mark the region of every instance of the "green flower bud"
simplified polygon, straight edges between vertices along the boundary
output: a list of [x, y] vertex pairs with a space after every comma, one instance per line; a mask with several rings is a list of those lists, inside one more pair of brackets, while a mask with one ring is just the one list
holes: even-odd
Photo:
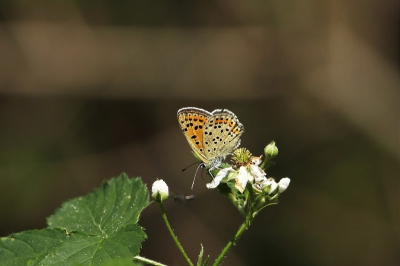
[[273, 141], [265, 147], [264, 152], [267, 158], [273, 158], [277, 156], [278, 154], [278, 148], [276, 146], [274, 141]]
[[169, 190], [167, 184], [162, 180], [158, 180], [154, 182], [152, 186], [152, 196], [154, 200], [161, 203], [167, 199], [169, 195]]

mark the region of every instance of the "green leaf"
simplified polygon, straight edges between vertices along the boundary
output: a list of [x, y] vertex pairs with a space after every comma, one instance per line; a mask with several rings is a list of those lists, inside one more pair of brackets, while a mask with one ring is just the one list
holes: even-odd
[[148, 205], [148, 192], [146, 188], [142, 183], [140, 179], [129, 179], [126, 174], [121, 174], [118, 178], [114, 178], [109, 181], [103, 182], [102, 187], [83, 197], [76, 198], [64, 203], [61, 208], [57, 210], [55, 214], [49, 217], [47, 221], [49, 228], [60, 228], [64, 229], [68, 232], [78, 231], [86, 233], [89, 235], [99, 235], [105, 237], [115, 233], [128, 224], [134, 224], [138, 222], [140, 212]]
[[80, 197], [67, 202], [52, 216], [48, 218], [49, 229], [28, 231], [1, 238], [0, 245], [0, 265], [12, 266], [27, 265], [31, 266], [38, 265], [98, 265], [110, 259], [117, 258], [132, 258], [137, 255], [146, 236], [143, 230], [137, 223], [141, 211], [149, 205], [149, 198], [147, 189], [140, 179], [129, 179], [126, 174], [122, 174], [118, 177], [103, 183], [102, 187], [84, 197]]
[[0, 240], [0, 264], [5, 266], [12, 265], [39, 265], [38, 261], [44, 260], [47, 254], [51, 256], [52, 248], [59, 246], [64, 242], [68, 241], [67, 236], [62, 230], [54, 230], [44, 229], [42, 230], [35, 230], [14, 234], [8, 237], [2, 237]]
[[209, 261], [209, 257], [208, 255], [203, 265], [201, 266], [208, 266]]
[[202, 266], [202, 261], [204, 249], [202, 244], [201, 243], [201, 248], [198, 258], [197, 266]]

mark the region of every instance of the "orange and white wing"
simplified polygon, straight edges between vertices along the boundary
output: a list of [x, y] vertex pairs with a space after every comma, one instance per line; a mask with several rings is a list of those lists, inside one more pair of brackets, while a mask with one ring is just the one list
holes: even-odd
[[207, 165], [210, 163], [210, 159], [204, 153], [205, 146], [203, 136], [205, 125], [210, 119], [212, 116], [212, 114], [202, 109], [193, 107], [186, 107], [178, 110], [177, 115], [178, 121], [181, 128], [188, 142], [192, 149], [201, 160]]

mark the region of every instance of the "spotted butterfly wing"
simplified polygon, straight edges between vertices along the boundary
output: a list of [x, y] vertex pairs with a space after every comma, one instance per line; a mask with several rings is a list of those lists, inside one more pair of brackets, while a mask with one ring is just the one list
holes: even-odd
[[212, 112], [212, 116], [205, 125], [204, 136], [204, 153], [206, 157], [211, 159], [220, 157], [224, 158], [236, 149], [240, 144], [240, 136], [244, 133], [244, 128], [237, 118], [235, 114], [230, 111], [226, 109], [217, 109]]
[[202, 159], [206, 166], [217, 167], [224, 158], [236, 148], [240, 145], [240, 137], [244, 130], [243, 126], [232, 112], [226, 109], [219, 109], [215, 110], [211, 113], [199, 108], [188, 107], [178, 110], [178, 121], [189, 144], [198, 157]]
[[207, 165], [211, 162], [204, 154], [204, 150], [203, 135], [205, 125], [212, 116], [212, 114], [202, 109], [196, 108], [186, 107], [188, 108], [183, 108], [178, 111], [177, 115], [180, 126], [188, 142], [192, 149], [201, 160]]

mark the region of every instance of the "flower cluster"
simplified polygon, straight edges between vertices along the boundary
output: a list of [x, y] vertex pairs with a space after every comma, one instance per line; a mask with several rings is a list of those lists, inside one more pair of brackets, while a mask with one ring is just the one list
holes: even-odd
[[[232, 155], [232, 165], [226, 164], [222, 164], [219, 169], [213, 171], [214, 179], [205, 186], [210, 189], [217, 188], [231, 200], [242, 214], [246, 216], [249, 212], [253, 218], [260, 210], [269, 205], [277, 203], [279, 195], [287, 189], [290, 183], [290, 179], [286, 177], [277, 182], [271, 177], [267, 177], [265, 170], [271, 164], [271, 160], [277, 156], [278, 150], [273, 141], [264, 148], [265, 158], [263, 162], [263, 155], [259, 156], [253, 156], [247, 149], [243, 148], [236, 149]], [[166, 200], [168, 196], [168, 188], [166, 184], [163, 180], [158, 180], [153, 184], [152, 191], [152, 195], [155, 200], [160, 203]]]
[[[240, 148], [235, 150], [232, 158], [233, 164], [232, 166], [221, 169], [212, 181], [205, 186], [210, 189], [217, 187], [225, 177], [227, 177], [226, 181], [234, 179], [235, 181], [235, 187], [242, 193], [243, 193], [248, 183], [252, 184], [253, 189], [258, 192], [266, 192], [269, 194], [276, 194], [276, 192], [282, 193], [288, 187], [290, 180], [288, 177], [281, 179], [277, 184], [273, 178], [267, 178], [264, 170], [260, 166], [262, 162], [262, 155], [258, 157], [253, 155], [245, 148]], [[274, 141], [265, 148], [267, 159], [276, 157], [277, 151]], [[266, 166], [266, 163], [262, 164]]]
[[[232, 165], [226, 164], [218, 164], [218, 168], [215, 164], [208, 165], [208, 173], [214, 178], [211, 182], [206, 184], [207, 188], [218, 188], [222, 194], [226, 195], [237, 208], [239, 212], [243, 215], [244, 221], [235, 235], [229, 242], [215, 261], [214, 265], [220, 265], [222, 261], [229, 249], [249, 227], [259, 212], [264, 208], [273, 204], [277, 204], [279, 195], [287, 189], [290, 183], [290, 179], [286, 177], [277, 182], [272, 177], [268, 177], [265, 171], [271, 164], [271, 159], [277, 156], [278, 150], [273, 141], [264, 148], [264, 161], [262, 156], [253, 156], [247, 149], [243, 148], [236, 149], [232, 155]], [[172, 237], [185, 258], [190, 265], [194, 265], [190, 260], [171, 227], [169, 223], [162, 203], [168, 198], [169, 192], [167, 184], [162, 180], [158, 180], [153, 183], [152, 190], [152, 197], [159, 205], [162, 217]], [[203, 250], [202, 246], [197, 265], [208, 265], [209, 256], [202, 264]], [[194, 197], [190, 195], [190, 199]], [[137, 255], [134, 259], [138, 259]], [[141, 260], [147, 262], [149, 260]]]
[[206, 185], [209, 189], [218, 187], [224, 194], [228, 196], [242, 213], [249, 201], [255, 206], [258, 211], [262, 208], [270, 204], [276, 204], [280, 194], [286, 190], [290, 183], [290, 179], [286, 177], [277, 182], [271, 177], [267, 177], [265, 170], [270, 164], [270, 160], [277, 156], [278, 150], [273, 141], [264, 149], [265, 159], [263, 162], [262, 156], [253, 156], [247, 149], [243, 148], [236, 149], [233, 153], [232, 158], [232, 165], [224, 165], [225, 168], [220, 169], [211, 182]]

